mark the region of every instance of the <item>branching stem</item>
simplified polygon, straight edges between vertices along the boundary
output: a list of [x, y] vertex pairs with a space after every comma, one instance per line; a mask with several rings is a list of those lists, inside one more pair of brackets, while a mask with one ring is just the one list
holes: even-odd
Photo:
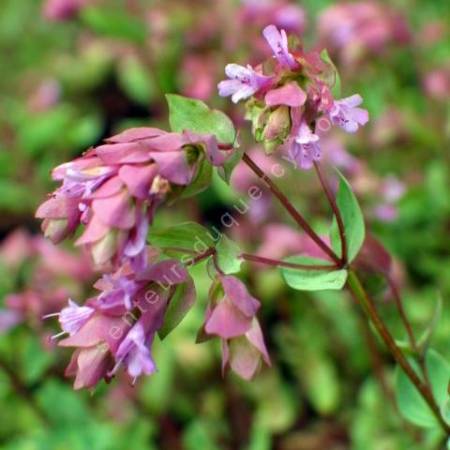
[[342, 216], [336, 202], [335, 197], [332, 192], [326, 179], [323, 175], [319, 162], [314, 162], [314, 166], [318, 177], [324, 192], [327, 198], [337, 222], [339, 233], [341, 245], [341, 263], [346, 264], [348, 259], [347, 250], [347, 242], [344, 224], [343, 221]]
[[280, 202], [286, 210], [296, 222], [321, 249], [325, 253], [338, 265], [341, 266], [341, 260], [335, 253], [317, 234], [307, 222], [305, 219], [297, 210], [288, 199], [279, 189], [276, 185], [263, 171], [248, 155], [244, 153], [243, 160], [252, 171], [263, 181], [273, 194]]

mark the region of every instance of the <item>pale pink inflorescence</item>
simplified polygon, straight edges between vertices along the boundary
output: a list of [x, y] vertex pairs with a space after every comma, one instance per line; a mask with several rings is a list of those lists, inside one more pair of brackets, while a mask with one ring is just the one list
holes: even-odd
[[225, 159], [214, 136], [189, 133], [170, 133], [152, 128], [138, 128], [128, 130], [107, 140], [105, 144], [90, 150], [80, 158], [53, 169], [53, 178], [63, 184], [39, 208], [35, 216], [44, 220], [42, 226], [46, 236], [56, 243], [72, 235], [81, 224], [85, 229], [75, 244], [88, 250], [97, 266], [111, 265], [115, 268], [128, 259], [138, 270], [146, 265], [146, 235], [156, 209], [174, 188], [186, 186], [191, 182], [198, 168], [196, 164], [188, 161], [187, 151], [194, 146], [205, 149], [206, 155], [212, 164], [220, 165]]
[[[221, 166], [230, 154], [230, 150], [221, 150], [215, 136], [190, 132], [172, 133], [153, 128], [133, 128], [107, 139], [105, 144], [91, 149], [79, 158], [54, 169], [53, 178], [62, 184], [38, 209], [36, 216], [43, 219], [42, 226], [45, 234], [55, 243], [73, 235], [81, 228], [76, 244], [84, 249], [103, 272], [103, 276], [93, 285], [99, 292], [82, 306], [72, 300], [59, 312], [46, 316], [57, 316], [62, 330], [54, 338], [65, 336], [58, 345], [75, 349], [65, 374], [75, 377], [74, 388], [92, 388], [102, 379], [111, 379], [123, 366], [133, 382], [142, 374], [150, 375], [157, 370], [152, 355], [151, 346], [156, 334], [162, 329], [169, 305], [178, 287], [184, 287], [177, 301], [186, 310], [195, 300], [195, 286], [184, 265], [176, 260], [161, 260], [158, 252], [147, 245], [147, 236], [156, 210], [167, 197], [175, 198], [194, 180], [205, 158], [212, 165]], [[251, 298], [240, 281], [227, 277], [223, 282], [227, 295], [244, 313], [244, 324], [236, 335], [233, 311], [222, 307], [222, 318], [232, 314], [221, 330], [217, 330], [209, 319], [206, 327], [212, 336], [217, 335], [224, 339], [224, 363], [247, 379], [256, 372], [259, 353], [268, 361], [261, 331], [255, 317], [258, 301], [252, 300], [254, 308], [250, 312], [246, 304]], [[247, 357], [249, 366], [244, 365]]]
[[253, 133], [258, 142], [262, 142], [269, 153], [280, 147], [299, 168], [310, 169], [314, 163], [322, 158], [321, 139], [334, 125], [349, 133], [354, 133], [369, 120], [367, 110], [360, 108], [363, 99], [358, 94], [336, 100], [331, 92], [337, 77], [336, 70], [325, 53], [307, 52], [299, 47], [291, 46], [286, 31], [277, 29], [274, 25], [269, 25], [263, 31], [263, 35], [273, 53], [272, 62], [273, 69], [270, 74], [264, 72], [263, 65], [242, 67], [236, 64], [227, 64], [225, 72], [229, 79], [219, 83], [218, 87], [220, 96], [230, 96], [233, 102], [246, 100], [247, 118], [252, 121]]

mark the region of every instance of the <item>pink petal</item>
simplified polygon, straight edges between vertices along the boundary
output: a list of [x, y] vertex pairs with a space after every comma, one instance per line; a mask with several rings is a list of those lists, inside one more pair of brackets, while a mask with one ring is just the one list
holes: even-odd
[[60, 341], [58, 345], [64, 347], [81, 347], [83, 348], [95, 346], [103, 342], [107, 343], [109, 349], [110, 349], [113, 353], [120, 343], [121, 340], [119, 336], [123, 337], [125, 331], [129, 326], [123, 318], [124, 317], [116, 317], [99, 314], [95, 314], [81, 328], [77, 333]]
[[118, 176], [114, 176], [102, 184], [89, 198], [103, 198], [110, 197], [118, 193], [122, 189], [123, 185], [122, 181]]
[[265, 100], [266, 104], [270, 106], [285, 105], [292, 107], [297, 107], [301, 106], [305, 103], [307, 96], [305, 92], [300, 88], [296, 82], [291, 82], [279, 88], [270, 90], [265, 96]]
[[229, 339], [235, 337], [244, 335], [251, 327], [251, 319], [248, 318], [243, 314], [225, 297], [214, 309], [205, 325], [205, 333], [217, 335], [224, 339]]
[[172, 132], [162, 134], [153, 138], [147, 139], [144, 141], [150, 151], [158, 151], [167, 152], [171, 151], [180, 150], [183, 144], [183, 136], [179, 133]]
[[142, 144], [142, 141], [134, 143], [127, 143], [107, 144], [97, 147], [95, 150], [97, 154], [105, 164], [142, 163], [150, 161], [150, 156], [148, 152], [148, 148]]
[[184, 151], [168, 151], [166, 152], [152, 152], [151, 155], [152, 159], [158, 164], [158, 173], [172, 183], [180, 185], [187, 185], [191, 181], [193, 173], [192, 167], [190, 168], [186, 159]]
[[120, 168], [119, 173], [119, 177], [126, 185], [131, 194], [136, 197], [142, 199], [148, 198], [150, 189], [154, 178], [157, 173], [157, 167], [153, 164], [143, 166], [139, 166], [125, 165]]
[[108, 232], [111, 229], [101, 221], [100, 221], [98, 217], [94, 215], [86, 227], [83, 233], [77, 240], [74, 245], [78, 246], [93, 243], [98, 241], [104, 237]]
[[104, 140], [109, 143], [129, 143], [134, 141], [156, 137], [166, 133], [166, 132], [157, 128], [149, 127], [137, 127], [128, 129], [118, 134], [108, 138]]
[[250, 380], [255, 374], [260, 364], [261, 356], [257, 349], [248, 342], [245, 338], [241, 337], [233, 340], [230, 344], [230, 355], [229, 362], [231, 369], [245, 380]]
[[265, 344], [264, 339], [261, 328], [257, 319], [254, 319], [252, 325], [251, 329], [245, 334], [248, 340], [261, 354], [266, 364], [270, 366], [271, 364], [270, 358]]
[[244, 283], [235, 277], [231, 276], [224, 276], [220, 279], [226, 296], [240, 311], [243, 314], [249, 318], [252, 318], [256, 313], [260, 306], [260, 302], [256, 299], [250, 295]]
[[76, 390], [84, 388], [93, 388], [107, 373], [109, 368], [112, 364], [112, 359], [106, 347], [96, 346], [91, 348], [87, 348], [80, 351], [77, 360], [77, 371], [74, 385], [74, 389]]
[[135, 218], [134, 209], [130, 197], [125, 190], [120, 193], [104, 199], [97, 199], [93, 201], [92, 206], [95, 215], [106, 225], [122, 229], [129, 229], [133, 227], [135, 223]]

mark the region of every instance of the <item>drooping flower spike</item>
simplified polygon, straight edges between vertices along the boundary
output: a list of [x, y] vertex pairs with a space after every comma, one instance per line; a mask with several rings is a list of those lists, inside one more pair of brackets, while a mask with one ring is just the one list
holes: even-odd
[[56, 244], [74, 233], [80, 224], [85, 226], [84, 231], [75, 243], [89, 250], [96, 265], [101, 266], [109, 264], [117, 268], [126, 260], [131, 260], [138, 270], [144, 267], [146, 262], [145, 243], [148, 229], [156, 209], [170, 192], [177, 186], [187, 186], [193, 179], [198, 170], [197, 161], [190, 161], [187, 153], [191, 147], [202, 148], [212, 165], [222, 165], [226, 159], [213, 135], [201, 135], [187, 131], [183, 133], [170, 133], [152, 128], [137, 128], [128, 130], [107, 140], [105, 144], [90, 150], [80, 158], [57, 167], [53, 172], [53, 179], [63, 183], [50, 198], [39, 207], [35, 217], [44, 219], [42, 226], [45, 234]]
[[87, 301], [86, 305], [80, 306], [71, 301], [60, 313], [52, 314], [46, 317], [57, 316], [63, 331], [54, 338], [66, 334], [70, 335], [58, 343], [62, 347], [74, 347], [75, 351], [65, 373], [69, 376], [75, 376], [75, 389], [94, 387], [103, 378], [108, 379], [115, 375], [120, 367], [124, 366], [134, 383], [141, 374], [151, 375], [157, 368], [152, 358], [150, 348], [156, 333], [161, 327], [164, 321], [164, 315], [174, 292], [172, 288], [183, 283], [187, 285], [182, 301], [191, 304], [195, 295], [192, 282], [185, 268], [177, 260], [166, 260], [149, 264], [144, 271], [137, 273], [132, 271], [130, 266], [121, 268], [114, 274], [105, 276], [96, 283], [95, 287], [102, 291], [99, 295]]

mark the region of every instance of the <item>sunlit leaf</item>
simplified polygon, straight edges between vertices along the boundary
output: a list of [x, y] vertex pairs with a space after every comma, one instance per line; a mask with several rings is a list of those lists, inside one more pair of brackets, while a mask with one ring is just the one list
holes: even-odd
[[332, 264], [329, 262], [314, 258], [302, 256], [293, 256], [285, 259], [284, 261], [297, 264], [316, 265], [330, 265], [330, 270], [305, 269], [281, 268], [282, 274], [287, 284], [294, 289], [307, 291], [326, 290], [330, 289], [337, 290], [342, 289], [347, 279], [347, 270], [343, 269], [339, 270], [332, 270]]
[[234, 142], [236, 133], [232, 122], [229, 117], [222, 112], [217, 110], [211, 109], [202, 101], [173, 94], [167, 94], [166, 97], [169, 107], [169, 120], [172, 131], [181, 132], [184, 130], [188, 130], [199, 133], [215, 135], [220, 142], [231, 144]]
[[[348, 182], [340, 172], [338, 172], [340, 179], [339, 188], [337, 193], [336, 202], [342, 217], [347, 243], [348, 262], [351, 262], [357, 255], [364, 241], [365, 235], [365, 230], [364, 219], [358, 202]], [[330, 235], [333, 250], [340, 255], [341, 253], [341, 245], [339, 231], [337, 222], [334, 218]]]

